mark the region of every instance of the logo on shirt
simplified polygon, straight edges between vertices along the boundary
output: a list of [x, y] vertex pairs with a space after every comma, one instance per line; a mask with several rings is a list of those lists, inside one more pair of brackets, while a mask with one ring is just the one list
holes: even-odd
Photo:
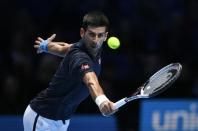
[[98, 59], [98, 63], [101, 64], [101, 59], [102, 58]]
[[82, 64], [81, 67], [82, 70], [85, 70], [90, 68], [88, 64]]

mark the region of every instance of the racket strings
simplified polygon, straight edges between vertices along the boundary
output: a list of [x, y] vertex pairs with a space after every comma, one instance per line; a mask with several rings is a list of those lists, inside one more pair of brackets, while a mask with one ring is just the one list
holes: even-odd
[[145, 85], [143, 89], [144, 90], [144, 94], [153, 94], [162, 90], [163, 90], [164, 87], [166, 87], [172, 83], [177, 79], [180, 74], [181, 70], [181, 65], [177, 65], [179, 64], [175, 65], [170, 65], [162, 69], [152, 76], [149, 80]]

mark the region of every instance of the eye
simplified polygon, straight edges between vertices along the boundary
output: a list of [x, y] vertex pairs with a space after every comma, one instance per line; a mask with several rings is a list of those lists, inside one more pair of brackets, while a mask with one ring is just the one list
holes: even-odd
[[105, 34], [103, 33], [99, 33], [98, 36], [98, 38], [100, 38], [104, 37]]
[[91, 32], [89, 34], [90, 37], [95, 37], [97, 35]]

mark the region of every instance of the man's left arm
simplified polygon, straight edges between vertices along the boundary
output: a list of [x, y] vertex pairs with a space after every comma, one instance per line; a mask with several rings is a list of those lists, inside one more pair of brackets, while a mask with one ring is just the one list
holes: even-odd
[[70, 44], [63, 42], [55, 42], [53, 41], [56, 36], [56, 34], [54, 34], [45, 40], [40, 37], [38, 37], [35, 41], [34, 49], [35, 48], [37, 49], [37, 53], [43, 53], [43, 52], [59, 56], [64, 57], [65, 55], [69, 50], [72, 44]]

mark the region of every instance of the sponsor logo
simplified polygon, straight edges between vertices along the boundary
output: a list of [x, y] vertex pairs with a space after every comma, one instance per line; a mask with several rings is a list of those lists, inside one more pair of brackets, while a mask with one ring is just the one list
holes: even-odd
[[144, 107], [143, 105], [142, 108], [143, 106], [141, 117], [142, 115], [141, 122], [145, 124], [142, 124], [141, 127], [141, 131], [198, 131], [198, 102], [187, 101], [181, 102], [183, 101], [174, 101], [174, 102], [170, 100], [171, 101], [164, 101], [155, 103], [155, 100], [153, 103], [145, 104], [145, 106], [143, 102]]
[[85, 70], [90, 68], [88, 64], [82, 64], [81, 67], [82, 70]]

